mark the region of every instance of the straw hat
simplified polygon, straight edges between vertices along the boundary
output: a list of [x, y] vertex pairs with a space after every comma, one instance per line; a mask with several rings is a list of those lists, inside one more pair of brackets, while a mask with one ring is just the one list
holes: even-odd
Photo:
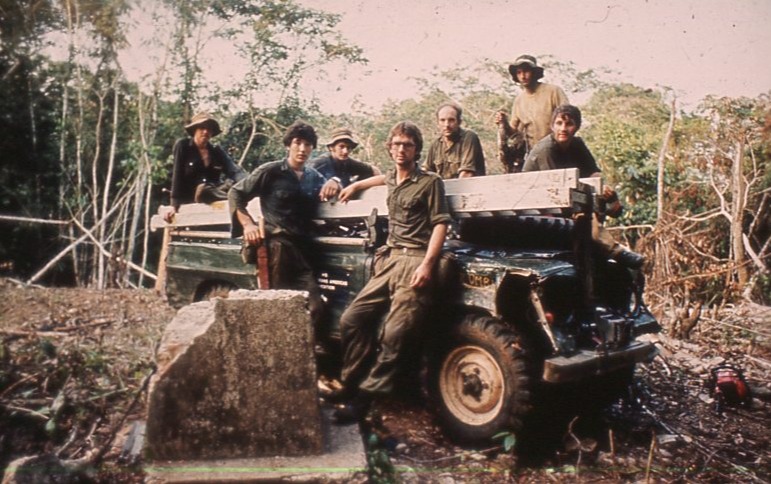
[[214, 137], [221, 133], [221, 129], [219, 124], [216, 119], [212, 117], [209, 113], [203, 112], [194, 115], [190, 123], [185, 126], [185, 130], [190, 136], [194, 135], [196, 129], [200, 127], [208, 126], [212, 132], [211, 136]]

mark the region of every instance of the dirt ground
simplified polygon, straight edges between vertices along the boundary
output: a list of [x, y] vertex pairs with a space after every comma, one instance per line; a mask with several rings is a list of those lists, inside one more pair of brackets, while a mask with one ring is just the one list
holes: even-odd
[[[444, 436], [424, 400], [402, 398], [378, 404], [379, 417], [365, 439], [378, 442], [371, 448], [372, 482], [523, 482], [771, 482], [771, 408], [767, 396], [771, 391], [771, 308], [733, 308], [728, 318], [717, 315], [702, 320], [689, 341], [674, 340], [663, 334], [655, 338], [662, 352], [651, 364], [638, 369], [629, 397], [605, 410], [586, 408], [579, 415], [571, 410], [581, 387], [552, 395], [548, 429], [517, 443], [517, 452], [504, 451], [500, 442], [476, 449], [457, 447]], [[53, 453], [66, 462], [86, 463], [87, 472], [79, 476], [83, 482], [142, 482], [141, 461], [123, 450], [132, 422], [143, 420], [145, 384], [152, 371], [154, 350], [164, 326], [176, 313], [156, 293], [146, 290], [106, 290], [35, 288], [0, 278], [0, 467], [22, 455]], [[725, 407], [720, 414], [705, 384], [712, 368], [725, 362], [740, 367], [757, 396], [748, 407]]]

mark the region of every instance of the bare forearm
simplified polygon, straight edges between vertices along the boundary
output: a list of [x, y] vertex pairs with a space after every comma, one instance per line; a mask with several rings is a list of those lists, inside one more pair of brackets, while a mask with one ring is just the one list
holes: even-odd
[[432, 268], [441, 253], [441, 251], [446, 237], [448, 225], [444, 224], [436, 224], [433, 228], [424, 259], [424, 263], [428, 264]]
[[385, 185], [385, 175], [379, 175], [358, 181], [344, 188], [338, 195], [338, 200], [342, 202], [346, 202], [352, 198], [356, 192], [376, 186]]

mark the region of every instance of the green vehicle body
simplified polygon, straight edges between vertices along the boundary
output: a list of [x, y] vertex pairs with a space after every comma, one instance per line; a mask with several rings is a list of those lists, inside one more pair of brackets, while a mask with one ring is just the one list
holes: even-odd
[[[424, 347], [426, 378], [444, 428], [457, 442], [485, 442], [503, 430], [522, 431], [536, 410], [536, 396], [545, 386], [596, 381], [618, 386], [613, 398], [629, 383], [636, 364], [650, 361], [657, 353], [653, 344], [636, 340], [638, 335], [659, 331], [659, 326], [642, 301], [643, 275], [593, 255], [587, 226], [562, 218], [514, 215], [461, 221], [446, 246], [440, 267], [440, 284]], [[166, 293], [171, 303], [178, 306], [225, 293], [229, 289], [257, 289], [256, 266], [242, 262], [240, 240], [231, 239], [225, 226], [194, 230], [175, 230], [168, 243]], [[343, 311], [369, 278], [375, 250], [385, 241], [386, 219], [372, 216], [346, 227], [339, 227], [315, 238], [317, 277], [327, 304], [330, 319], [322, 337], [332, 352], [339, 351], [338, 322]]]

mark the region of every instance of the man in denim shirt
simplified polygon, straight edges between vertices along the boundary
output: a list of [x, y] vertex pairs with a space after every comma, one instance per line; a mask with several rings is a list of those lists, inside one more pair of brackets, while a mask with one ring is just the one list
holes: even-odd
[[[317, 329], [323, 310], [320, 289], [314, 276], [311, 261], [310, 237], [313, 217], [319, 202], [320, 190], [326, 180], [318, 171], [305, 165], [317, 143], [317, 136], [313, 127], [301, 121], [296, 121], [287, 130], [283, 138], [288, 154], [286, 159], [263, 164], [234, 186], [229, 193], [229, 202], [231, 214], [231, 236], [236, 237], [243, 235], [245, 242], [250, 245], [261, 244], [263, 235], [267, 237], [269, 256], [269, 274], [271, 288], [304, 290], [309, 292], [309, 302], [312, 320]], [[256, 196], [260, 197], [261, 209], [265, 224], [265, 234], [260, 233], [259, 226], [246, 211], [247, 203]]]
[[327, 143], [328, 153], [319, 157], [310, 160], [309, 165], [319, 171], [328, 181], [321, 190], [321, 200], [332, 199], [343, 188], [356, 181], [372, 177], [381, 174], [379, 168], [353, 158], [349, 155], [358, 145], [350, 129], [346, 128], [338, 128], [332, 132], [330, 141]]

